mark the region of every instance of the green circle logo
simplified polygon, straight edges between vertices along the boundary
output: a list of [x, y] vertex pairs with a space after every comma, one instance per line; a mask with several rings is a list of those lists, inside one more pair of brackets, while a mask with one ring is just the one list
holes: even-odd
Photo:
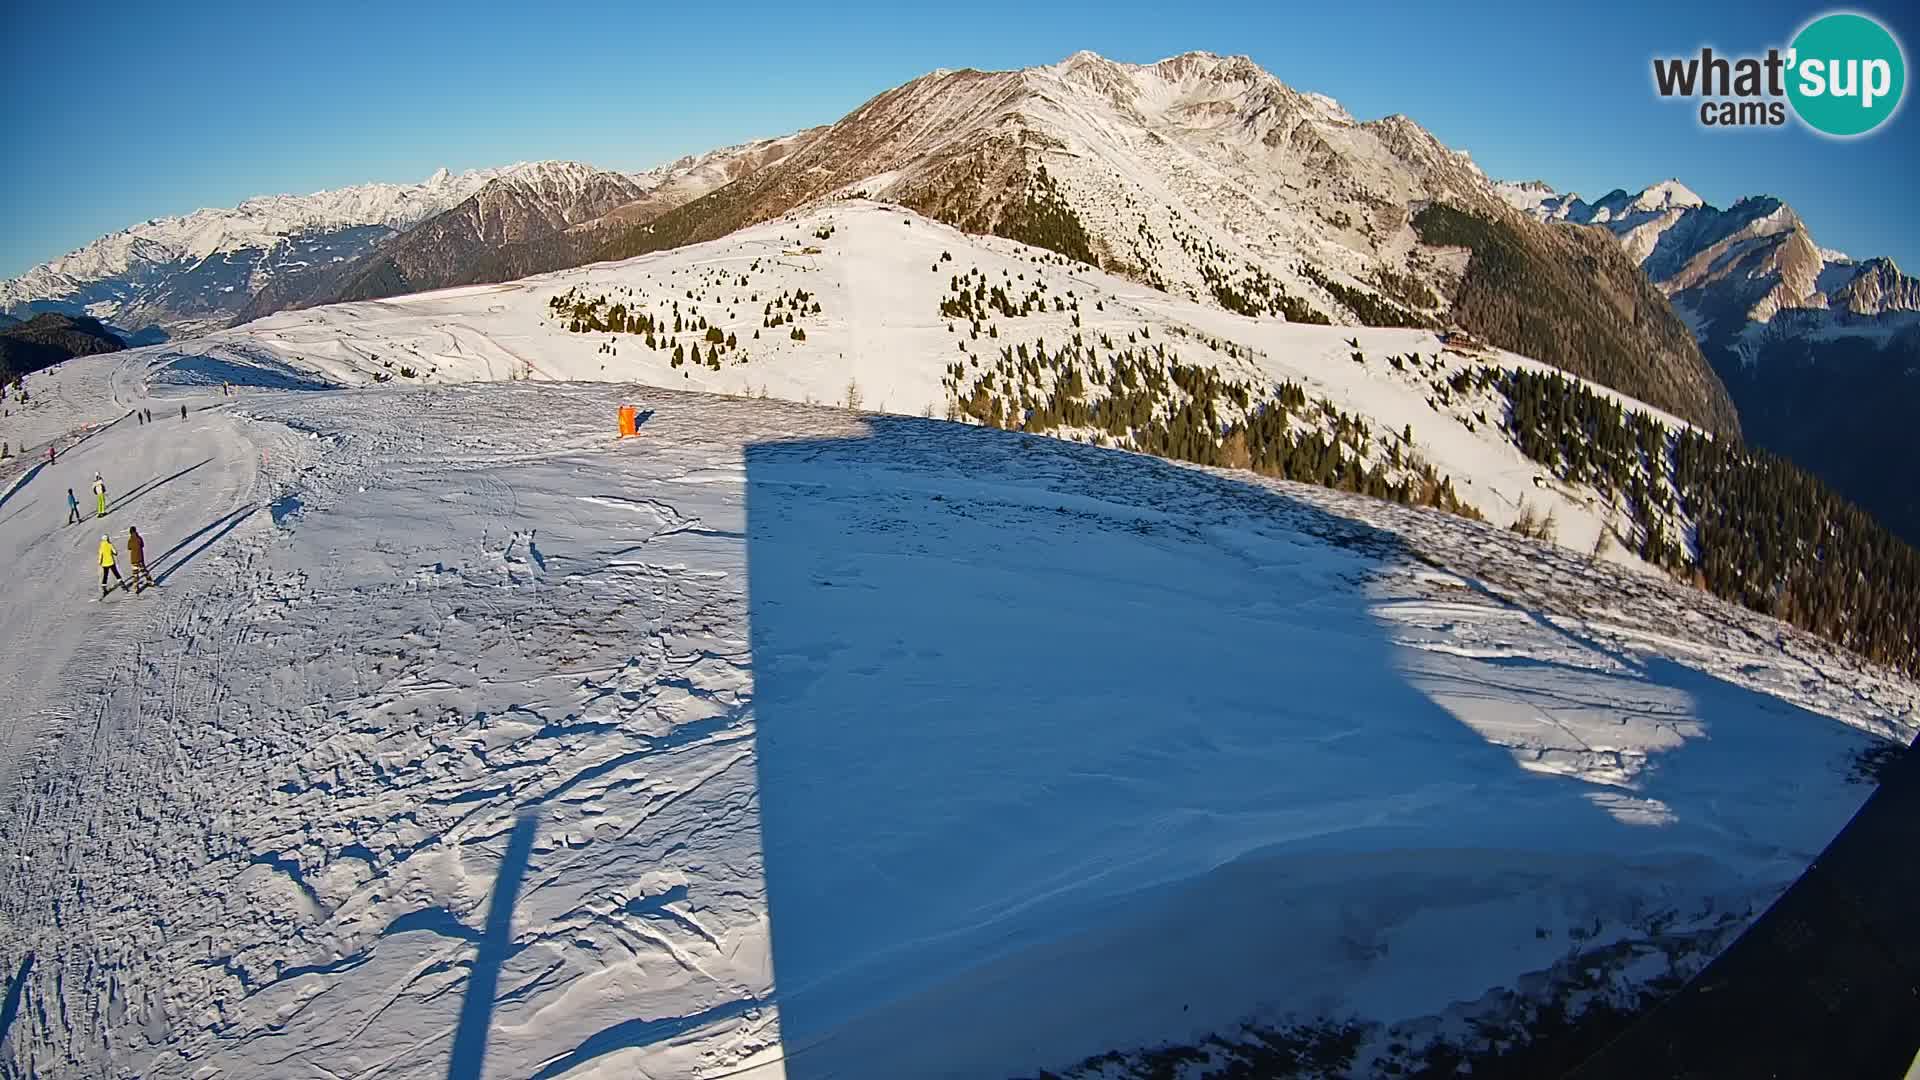
[[1874, 19], [1854, 13], [1836, 13], [1819, 17], [1802, 29], [1792, 42], [1788, 96], [1801, 120], [1819, 132], [1842, 138], [1864, 134], [1880, 126], [1895, 113], [1904, 92], [1905, 68], [1903, 51], [1891, 33]]

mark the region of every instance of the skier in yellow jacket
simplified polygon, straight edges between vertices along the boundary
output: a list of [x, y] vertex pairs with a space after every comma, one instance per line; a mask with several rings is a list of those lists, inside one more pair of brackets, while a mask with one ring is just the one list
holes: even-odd
[[98, 550], [101, 573], [100, 583], [102, 599], [111, 591], [107, 582], [110, 573], [116, 584], [124, 588], [124, 580], [121, 576], [117, 566], [117, 553], [109, 535], [103, 534]]

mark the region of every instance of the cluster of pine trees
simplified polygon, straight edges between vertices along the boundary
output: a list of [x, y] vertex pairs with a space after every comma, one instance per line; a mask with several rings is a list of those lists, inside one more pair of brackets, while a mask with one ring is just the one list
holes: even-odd
[[1442, 306], [1439, 297], [1424, 284], [1410, 274], [1399, 274], [1385, 267], [1375, 267], [1369, 275], [1382, 293], [1415, 310], [1433, 310]]
[[[1260, 473], [1478, 517], [1457, 495], [1449, 480], [1385, 433], [1390, 449], [1386, 460], [1367, 464], [1374, 433], [1364, 418], [1346, 414], [1323, 400], [1311, 406], [1303, 387], [1286, 381], [1266, 392], [1223, 375], [1215, 364], [1186, 364], [1164, 343], [1148, 343], [1144, 329], [1121, 349], [1104, 333], [1097, 347], [1076, 333], [1069, 343], [1050, 349], [1044, 340], [1002, 347], [999, 357], [974, 376], [965, 362], [949, 365], [944, 380], [954, 398], [949, 415], [988, 425], [1037, 433], [1095, 432], [1095, 439], [1166, 458]], [[1410, 448], [1411, 430], [1402, 439]]]
[[[1674, 435], [1664, 423], [1556, 372], [1501, 370], [1487, 377], [1508, 399], [1508, 428], [1522, 452], [1571, 482], [1589, 484], [1608, 497], [1622, 499], [1632, 531], [1626, 538], [1643, 558], [1734, 603], [1776, 617], [1911, 674], [1920, 674], [1920, 555], [1862, 510], [1783, 458], [1688, 429]], [[1676, 510], [1693, 522], [1692, 551], [1676, 533]]]
[[1300, 272], [1329, 293], [1334, 299], [1354, 313], [1365, 326], [1384, 327], [1432, 328], [1435, 320], [1365, 290], [1352, 287], [1331, 278], [1310, 264], [1302, 263], [1299, 268]]
[[1288, 322], [1331, 325], [1331, 319], [1303, 299], [1290, 294], [1280, 282], [1258, 266], [1246, 265], [1238, 276], [1222, 271], [1214, 259], [1197, 260], [1198, 268], [1214, 299], [1225, 309], [1249, 317], [1281, 316]]
[[[1118, 258], [1110, 259], [1106, 268], [1111, 272], [1140, 279], [1152, 288], [1163, 292], [1167, 290], [1166, 284], [1155, 267], [1151, 252], [1161, 246], [1158, 237], [1150, 229], [1144, 215], [1136, 219], [1135, 233], [1127, 238], [1130, 260]], [[1129, 195], [1127, 205], [1131, 208], [1135, 205]]]
[[1079, 312], [1078, 298], [1056, 295], [1048, 297], [1046, 282], [1036, 273], [1032, 286], [1027, 286], [1025, 272], [1016, 277], [1003, 269], [1004, 283], [990, 283], [985, 272], [973, 267], [962, 275], [951, 275], [949, 292], [953, 295], [942, 298], [938, 309], [944, 318], [963, 319], [976, 324], [994, 314], [1007, 318], [1017, 318], [1051, 310], [1057, 313]]
[[[820, 314], [822, 309], [817, 299], [808, 291], [801, 289], [790, 292], [784, 291], [778, 296], [766, 302], [763, 307], [763, 328], [773, 328], [785, 324], [793, 324], [797, 315]], [[804, 339], [796, 335], [798, 341]]]
[[1688, 431], [1675, 439], [1675, 474], [1682, 504], [1696, 523], [1699, 577], [1714, 594], [1797, 625], [1909, 674], [1920, 675], [1920, 555], [1865, 512], [1783, 458], [1735, 446]]
[[1611, 237], [1592, 229], [1540, 228], [1475, 214], [1436, 202], [1418, 212], [1411, 221], [1423, 244], [1470, 248], [1469, 265], [1452, 304], [1451, 315], [1459, 324], [1497, 346], [1538, 359], [1570, 373], [1613, 388], [1715, 432], [1739, 435], [1739, 421], [1729, 395], [1713, 376], [1687, 327]]
[[[737, 364], [748, 360], [737, 335], [711, 323], [692, 303], [683, 311], [679, 298], [670, 302], [671, 322], [667, 312], [656, 314], [620, 300], [610, 301], [607, 293], [591, 294], [579, 285], [548, 299], [549, 310], [574, 333], [632, 334], [643, 338], [646, 347], [667, 352], [670, 366], [677, 369], [692, 363], [720, 371], [725, 354], [738, 352]], [[763, 327], [791, 324], [798, 315], [821, 313], [819, 301], [805, 289], [782, 293], [763, 305]], [[803, 328], [793, 324], [788, 336], [793, 341], [807, 340]], [[728, 275], [727, 281], [746, 289], [748, 278]], [[601, 345], [601, 353], [618, 355], [612, 342]], [[697, 296], [691, 288], [685, 293], [690, 300]], [[681, 334], [698, 336], [682, 342]], [[748, 299], [758, 302], [757, 292]]]
[[1037, 166], [1022, 198], [1011, 202], [999, 213], [990, 230], [966, 227], [971, 231], [987, 231], [1031, 246], [1049, 249], [1079, 262], [1097, 267], [1101, 265], [1084, 225], [1060, 191], [1057, 183], [1043, 164]]
[[1676, 507], [1676, 494], [1670, 482], [1669, 433], [1665, 425], [1639, 410], [1628, 411], [1613, 397], [1597, 393], [1583, 382], [1552, 371], [1483, 368], [1471, 369], [1473, 382], [1496, 389], [1507, 399], [1506, 429], [1522, 452], [1570, 483], [1588, 485], [1625, 511], [1626, 520], [1619, 531], [1640, 557], [1678, 576], [1686, 576], [1689, 564], [1684, 545], [1667, 525]]
[[[548, 299], [550, 311], [558, 318], [565, 319], [568, 331], [576, 333], [628, 333], [647, 336], [665, 332], [655, 321], [651, 314], [637, 307], [630, 308], [623, 302], [610, 302], [605, 293], [589, 297], [579, 285]], [[682, 329], [676, 303], [675, 333]]]

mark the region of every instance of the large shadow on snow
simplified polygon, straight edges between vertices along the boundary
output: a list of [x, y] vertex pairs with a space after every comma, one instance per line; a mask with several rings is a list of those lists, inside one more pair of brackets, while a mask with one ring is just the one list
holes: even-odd
[[263, 348], [249, 348], [239, 342], [227, 346], [230, 351], [243, 356], [246, 362], [241, 363], [206, 354], [170, 354], [157, 358], [155, 366], [160, 369], [155, 380], [160, 383], [198, 387], [216, 387], [224, 383], [252, 389], [303, 390], [338, 390], [337, 385], [284, 362]]
[[480, 937], [465, 992], [449, 1060], [448, 1080], [481, 1080], [501, 969], [513, 949], [512, 924], [514, 905], [527, 871], [538, 824], [538, 812], [527, 811], [518, 818], [503, 855], [490, 900], [484, 934]]
[[[1376, 930], [1435, 906], [1489, 906], [1532, 885], [1590, 874], [1599, 889], [1617, 866], [1655, 876], [1689, 858], [1690, 837], [1620, 820], [1580, 781], [1529, 772], [1414, 686], [1360, 584], [1379, 561], [1406, 555], [1397, 536], [1328, 513], [1265, 487], [1077, 444], [902, 418], [872, 418], [864, 437], [760, 444], [747, 450], [748, 558], [762, 844], [786, 1076], [793, 1079], [989, 1074], [1015, 1060], [1032, 1070], [1110, 1048], [1076, 1041], [1076, 1028], [1179, 1033], [1200, 1017], [1239, 1017], [1304, 984], [1354, 982], [1382, 1009], [1437, 991], [1472, 998], [1513, 973], [1497, 959], [1485, 978], [1436, 949], [1434, 964], [1398, 959], [1401, 985], [1366, 985]], [[1682, 681], [1723, 712], [1764, 704], [1766, 725], [1838, 726], [1670, 664], [1646, 677]], [[1705, 812], [1676, 786], [1662, 796], [1677, 817]], [[1429, 936], [1474, 932], [1438, 921]], [[1662, 765], [1682, 777], [1683, 747]]]
[[1904, 1076], [1920, 1043], [1920, 928], [1912, 917], [1913, 898], [1920, 889], [1920, 864], [1909, 855], [1920, 848], [1920, 741], [1900, 753], [1889, 743], [1880, 758], [1880, 787], [1794, 886], [1686, 988], [1583, 1064], [1569, 1080], [1602, 1080], [1624, 1076]]

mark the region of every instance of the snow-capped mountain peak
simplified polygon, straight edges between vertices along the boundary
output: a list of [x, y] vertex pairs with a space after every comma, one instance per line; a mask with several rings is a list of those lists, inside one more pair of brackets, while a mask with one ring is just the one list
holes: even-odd
[[1676, 179], [1671, 179], [1646, 187], [1635, 199], [1632, 205], [1639, 210], [1658, 211], [1681, 207], [1698, 207], [1704, 205], [1704, 199]]
[[1541, 220], [1604, 225], [1655, 283], [1700, 324], [1723, 323], [1722, 336], [1740, 324], [1765, 324], [1782, 311], [1844, 310], [1853, 317], [1920, 309], [1920, 285], [1883, 260], [1860, 261], [1815, 243], [1807, 226], [1790, 205], [1772, 195], [1746, 195], [1724, 210], [1712, 206], [1678, 180], [1666, 180], [1632, 195], [1619, 188], [1589, 205], [1571, 196], [1555, 196], [1547, 185], [1536, 182], [1499, 184], [1498, 191], [1509, 204]]
[[1572, 217], [1584, 217], [1588, 211], [1587, 205], [1576, 192], [1560, 193], [1544, 180], [1521, 181], [1496, 181], [1493, 186], [1500, 199], [1516, 209], [1545, 221], [1563, 220]]
[[[1052, 67], [1063, 74], [1077, 67], [1094, 66], [1112, 66], [1113, 62], [1091, 50], [1082, 49], [1075, 52], [1064, 60]], [[935, 74], [941, 73], [937, 70]]]
[[576, 200], [594, 186], [613, 182], [631, 189], [634, 183], [622, 174], [614, 173], [578, 161], [544, 161], [514, 165], [504, 170], [476, 193], [484, 197], [488, 192], [510, 189], [523, 193], [535, 193], [551, 202], [560, 203]]

